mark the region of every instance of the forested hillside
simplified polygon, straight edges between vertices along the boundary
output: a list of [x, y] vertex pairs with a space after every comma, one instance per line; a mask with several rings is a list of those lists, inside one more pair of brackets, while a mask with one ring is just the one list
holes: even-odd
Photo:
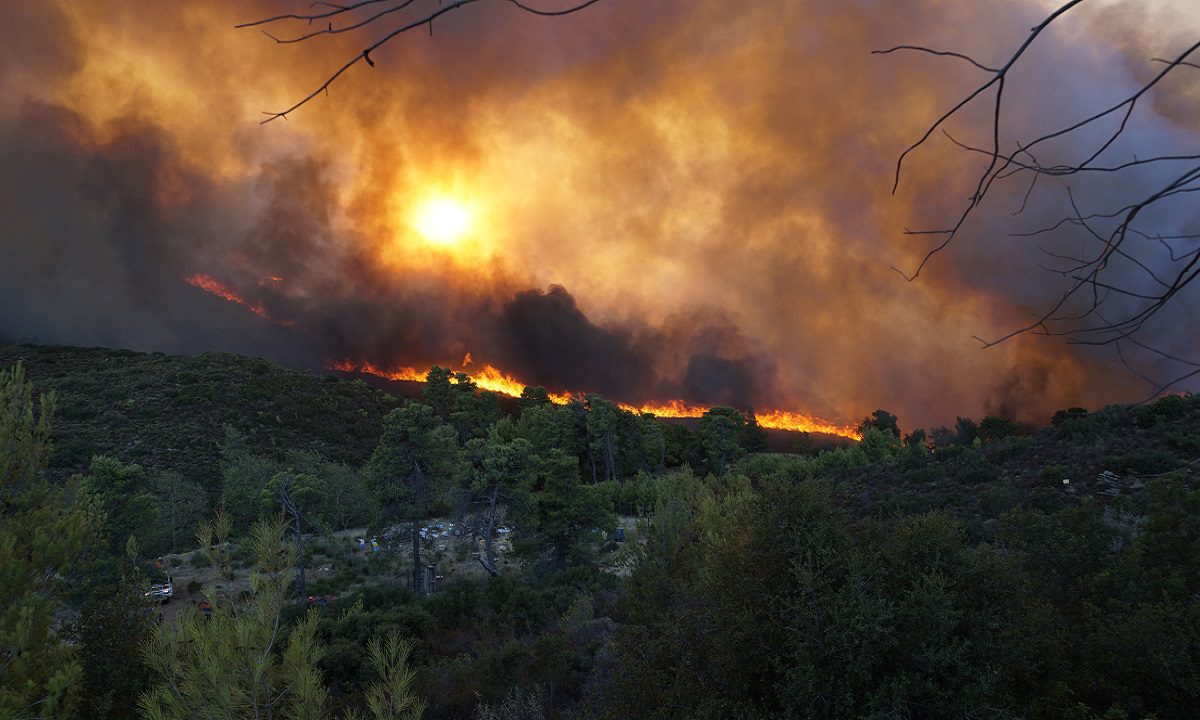
[[[1171, 395], [1145, 405], [1063, 410], [1046, 429], [1021, 428], [1002, 418], [958, 419], [953, 428], [912, 429], [883, 409], [862, 421], [860, 443], [824, 451], [798, 436], [793, 453], [770, 452], [753, 422], [733, 408], [713, 408], [691, 428], [629, 413], [596, 394], [558, 406], [538, 387], [507, 404], [450, 371], [434, 368], [417, 398], [396, 397], [354, 381], [308, 375], [225, 354], [180, 358], [99, 350], [4, 345], [0, 383], [0, 463], [4, 476], [0, 644], [10, 659], [0, 716], [193, 718], [215, 713], [326, 718], [346, 712], [377, 718], [887, 717], [1041, 719], [1188, 718], [1200, 703], [1200, 398]], [[53, 390], [57, 409], [37, 400]]]
[[209, 483], [219, 476], [219, 448], [228, 426], [246, 434], [255, 450], [266, 453], [308, 449], [334, 461], [359, 464], [366, 460], [378, 439], [382, 419], [397, 403], [396, 398], [364, 384], [285, 369], [263, 361], [219, 352], [187, 357], [99, 348], [77, 348], [28, 345], [0, 345], [0, 367], [8, 368], [19, 362], [40, 391], [57, 394], [58, 410], [54, 427], [55, 452], [50, 466], [75, 471], [86, 469], [92, 455], [104, 454], [154, 470], [174, 470], [192, 480]]

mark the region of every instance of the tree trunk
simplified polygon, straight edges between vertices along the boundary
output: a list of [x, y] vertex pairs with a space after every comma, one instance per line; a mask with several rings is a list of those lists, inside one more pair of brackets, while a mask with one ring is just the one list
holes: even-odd
[[413, 564], [412, 577], [412, 587], [413, 591], [419, 593], [421, 588], [421, 582], [420, 543], [420, 520], [414, 517], [412, 521], [411, 535], [412, 545]]
[[496, 509], [499, 487], [498, 485], [493, 488], [490, 500], [485, 538], [485, 555], [489, 565], [494, 569], [496, 566], [496, 561], [494, 545], [494, 534], [496, 513]]

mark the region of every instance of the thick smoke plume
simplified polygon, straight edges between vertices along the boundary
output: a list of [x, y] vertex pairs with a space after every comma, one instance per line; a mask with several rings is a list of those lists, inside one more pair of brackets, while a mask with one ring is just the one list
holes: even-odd
[[[1012, 209], [1002, 200], [976, 219], [971, 236], [911, 285], [889, 268], [911, 266], [928, 247], [900, 232], [956, 211], [973, 170], [949, 143], [928, 149], [912, 167], [899, 197], [889, 195], [895, 156], [974, 79], [967, 68], [925, 57], [871, 56], [871, 50], [907, 42], [968, 47], [978, 57], [999, 58], [1046, 10], [1040, 2], [760, 2], [734, 8], [722, 0], [612, 0], [552, 22], [489, 3], [447, 17], [433, 33], [401, 38], [287, 121], [258, 126], [259, 111], [286, 108], [360, 48], [345, 39], [283, 47], [233, 24], [277, 12], [278, 3], [8, 3], [0, 23], [0, 338], [183, 352], [229, 349], [315, 369], [343, 357], [391, 365], [457, 364], [466, 355], [553, 390], [591, 391], [629, 402], [671, 399], [799, 410], [849, 422], [885, 406], [909, 426], [992, 412], [1038, 421], [1059, 407], [1141, 399], [1146, 387], [1101, 352], [1025, 337], [984, 352], [971, 337], [1001, 335], [1062, 289], [1039, 269], [1036, 245], [1008, 238]], [[1053, 124], [1099, 97], [1116, 97], [1136, 80], [1132, 61], [1168, 51], [1164, 36], [1131, 46], [1111, 42], [1097, 13], [1081, 16], [1048, 43], [1008, 107], [1014, 123]], [[409, 222], [415, 204], [437, 194], [461, 198], [475, 209], [475, 227], [463, 243], [445, 248], [423, 241]], [[1195, 117], [1162, 100], [1137, 121], [1144, 147], [1197, 145]], [[1164, 345], [1179, 353], [1197, 350], [1194, 336], [1179, 339], [1189, 299], [1155, 331]], [[1060, 198], [1032, 203], [1020, 223], [1035, 227], [1069, 214]], [[230, 302], [198, 286], [201, 275], [244, 301]], [[1180, 23], [1169, 14], [1142, 22]]]

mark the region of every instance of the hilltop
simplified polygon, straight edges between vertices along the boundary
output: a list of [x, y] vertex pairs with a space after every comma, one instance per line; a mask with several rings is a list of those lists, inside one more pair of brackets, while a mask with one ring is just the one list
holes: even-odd
[[85, 471], [92, 455], [104, 454], [154, 470], [174, 470], [211, 488], [218, 478], [219, 447], [227, 425], [242, 431], [259, 453], [270, 454], [292, 449], [311, 450], [330, 460], [358, 465], [366, 461], [378, 439], [383, 417], [400, 402], [396, 397], [360, 382], [281, 368], [264, 360], [223, 353], [208, 353], [187, 357], [124, 350], [28, 345], [0, 345], [0, 366], [8, 367], [20, 361], [39, 392], [53, 392], [57, 397], [52, 468], [64, 472]]

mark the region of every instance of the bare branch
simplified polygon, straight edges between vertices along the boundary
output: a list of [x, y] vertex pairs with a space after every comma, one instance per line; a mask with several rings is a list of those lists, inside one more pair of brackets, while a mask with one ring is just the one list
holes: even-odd
[[[328, 8], [319, 12], [282, 14], [239, 24], [238, 28], [257, 27], [276, 43], [285, 44], [299, 43], [324, 35], [336, 35], [373, 27], [414, 6], [417, 0], [360, 0], [344, 5], [326, 2], [314, 2], [313, 7]], [[375, 62], [371, 54], [401, 34], [423, 27], [428, 27], [431, 34], [434, 20], [458, 8], [478, 2], [478, 0], [454, 0], [430, 10], [400, 18], [398, 23], [347, 61], [314, 90], [293, 105], [281, 111], [265, 112], [264, 124], [287, 116], [329, 89], [334, 82], [360, 61], [374, 68]], [[518, 0], [504, 0], [522, 12], [543, 17], [559, 17], [578, 12], [601, 1], [599, 0], [578, 0], [569, 6], [561, 9], [543, 9]], [[264, 27], [298, 22], [309, 26], [318, 21], [325, 21], [325, 27], [284, 37], [267, 31]], [[385, 6], [364, 17], [354, 15], [355, 11], [378, 5]], [[346, 20], [338, 25], [337, 20]]]
[[948, 56], [958, 58], [966, 61], [978, 68], [991, 73], [999, 73], [998, 69], [983, 65], [970, 56], [961, 53], [950, 51], [940, 51], [920, 46], [906, 45], [900, 45], [884, 50], [878, 50], [872, 51], [872, 54], [884, 55], [893, 53], [899, 51], [914, 51], [921, 52], [938, 56]]
[[[1119, 100], [1031, 140], [1016, 141], [1014, 151], [1003, 150], [1002, 110], [1009, 72], [1049, 25], [1080, 5], [1084, 0], [1063, 3], [1032, 29], [1002, 66], [993, 69], [965, 54], [902, 44], [876, 54], [908, 50], [966, 61], [991, 75], [934, 120], [920, 137], [898, 156], [892, 191], [897, 192], [905, 160], [938, 130], [954, 145], [972, 155], [984, 155], [987, 160], [966, 203], [948, 227], [904, 230], [904, 235], [930, 235], [938, 239], [911, 274], [892, 268], [911, 281], [917, 278], [932, 257], [949, 246], [995, 186], [1027, 172], [1031, 176], [1020, 186], [1020, 201], [1011, 215], [1020, 216], [1029, 208], [1035, 193], [1046, 193], [1040, 179], [1105, 174], [1122, 176], [1136, 195], [1119, 203], [1120, 207], [1082, 212], [1070, 185], [1065, 188], [1073, 214], [1032, 231], [1009, 231], [1010, 237], [1032, 237], [1077, 228], [1098, 247], [1078, 257], [1042, 247], [1041, 252], [1059, 262], [1040, 266], [1068, 281], [1060, 297], [1027, 323], [994, 340], [977, 339], [987, 348], [1022, 334], [1058, 336], [1072, 344], [1113, 345], [1119, 360], [1135, 374], [1154, 384], [1126, 359], [1128, 347], [1155, 351], [1134, 337], [1200, 275], [1200, 248], [1175, 248], [1168, 240], [1196, 243], [1200, 232], [1154, 232], [1153, 222], [1162, 222], [1161, 210], [1191, 207], [1176, 204], [1200, 190], [1200, 154], [1193, 152], [1164, 153], [1100, 163], [1132, 129], [1134, 113], [1173, 71], [1181, 67], [1200, 68], [1193, 57], [1200, 52], [1200, 42], [1192, 43], [1172, 59], [1153, 59], [1165, 66]], [[944, 126], [982, 95], [992, 90], [990, 140], [982, 148], [955, 139]], [[1077, 143], [1078, 158], [1046, 164], [1040, 161], [1038, 149], [1068, 138]], [[1139, 169], [1177, 169], [1174, 177], [1148, 181], [1145, 174], [1123, 175]], [[1123, 298], [1121, 312], [1111, 317], [1100, 311], [1112, 298]], [[1195, 369], [1175, 381], [1200, 374], [1200, 363], [1170, 357]]]

